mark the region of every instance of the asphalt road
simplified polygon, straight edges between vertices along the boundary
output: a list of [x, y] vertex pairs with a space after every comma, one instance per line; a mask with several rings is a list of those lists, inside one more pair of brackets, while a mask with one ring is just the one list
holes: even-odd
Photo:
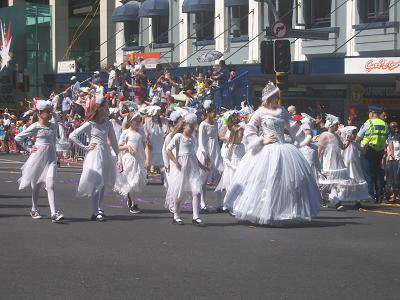
[[[240, 224], [227, 214], [208, 214], [201, 217], [209, 225], [205, 228], [197, 228], [190, 224], [191, 214], [184, 215], [187, 224], [183, 226], [171, 225], [171, 215], [163, 207], [164, 189], [159, 185], [148, 185], [138, 204], [145, 210], [142, 215], [131, 215], [120, 197], [108, 192], [103, 206], [110, 219], [104, 223], [90, 222], [91, 205], [89, 200], [74, 197], [80, 171], [78, 166], [61, 168], [56, 183], [56, 195], [59, 207], [67, 217], [63, 224], [52, 224], [48, 218], [37, 221], [30, 219], [30, 190], [18, 191], [16, 181], [19, 176], [19, 168], [25, 157], [0, 155], [0, 299], [400, 299], [400, 207], [370, 206], [363, 212], [351, 210], [337, 212], [331, 209], [323, 209], [319, 217], [312, 222], [298, 227], [276, 228], [252, 226], [248, 224]], [[40, 201], [40, 212], [45, 215], [49, 214], [46, 195], [43, 191]], [[211, 205], [216, 205], [210, 192]]]

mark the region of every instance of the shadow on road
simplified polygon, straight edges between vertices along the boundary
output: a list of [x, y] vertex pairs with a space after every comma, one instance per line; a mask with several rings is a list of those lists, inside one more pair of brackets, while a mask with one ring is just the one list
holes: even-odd
[[[31, 199], [32, 195], [0, 195], [0, 199], [22, 199], [24, 198]], [[38, 198], [46, 198], [45, 196], [41, 196]]]
[[[18, 204], [0, 204], [0, 208], [32, 208], [32, 205]], [[50, 207], [47, 205], [38, 205], [38, 207]]]
[[[112, 215], [107, 217], [105, 222], [120, 221], [128, 221], [141, 220], [162, 219], [169, 219], [169, 217], [157, 217], [153, 216], [135, 215]], [[88, 222], [94, 222], [96, 221], [91, 221], [90, 218], [65, 218], [65, 222], [73, 223]]]

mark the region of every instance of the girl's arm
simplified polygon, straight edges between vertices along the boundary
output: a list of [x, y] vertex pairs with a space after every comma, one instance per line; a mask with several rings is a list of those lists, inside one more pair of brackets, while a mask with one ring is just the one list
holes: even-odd
[[38, 130], [37, 123], [34, 123], [20, 133], [15, 136], [15, 141], [19, 143], [22, 143], [26, 137], [32, 136], [36, 136]]
[[84, 134], [90, 135], [91, 128], [91, 124], [90, 122], [86, 122], [81, 126], [77, 128], [73, 131], [71, 133], [69, 136], [69, 140], [76, 144], [79, 147], [83, 149], [88, 150], [88, 146], [85, 146], [79, 139], [79, 135]]

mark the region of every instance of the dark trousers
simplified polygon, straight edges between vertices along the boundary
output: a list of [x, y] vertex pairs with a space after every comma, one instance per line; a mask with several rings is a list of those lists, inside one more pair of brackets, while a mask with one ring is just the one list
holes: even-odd
[[366, 180], [368, 184], [368, 190], [371, 196], [375, 197], [377, 201], [382, 199], [383, 195], [384, 187], [384, 171], [382, 168], [382, 159], [385, 151], [376, 151], [369, 147], [367, 147], [366, 154], [365, 152], [363, 162]]

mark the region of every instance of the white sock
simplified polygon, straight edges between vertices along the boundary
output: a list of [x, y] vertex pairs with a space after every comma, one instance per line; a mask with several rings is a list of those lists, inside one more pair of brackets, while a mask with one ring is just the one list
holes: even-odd
[[47, 190], [49, 206], [50, 206], [51, 215], [53, 215], [56, 213], [55, 202], [54, 183], [54, 178], [52, 177], [46, 179], [46, 190]]
[[39, 193], [41, 188], [41, 184], [31, 184], [32, 190], [32, 211], [37, 211], [38, 209], [38, 205]]
[[199, 195], [197, 194], [198, 195], [193, 195], [192, 205], [193, 213], [193, 219], [198, 219], [199, 217]]
[[174, 219], [180, 219], [180, 202], [178, 201], [174, 201]]

